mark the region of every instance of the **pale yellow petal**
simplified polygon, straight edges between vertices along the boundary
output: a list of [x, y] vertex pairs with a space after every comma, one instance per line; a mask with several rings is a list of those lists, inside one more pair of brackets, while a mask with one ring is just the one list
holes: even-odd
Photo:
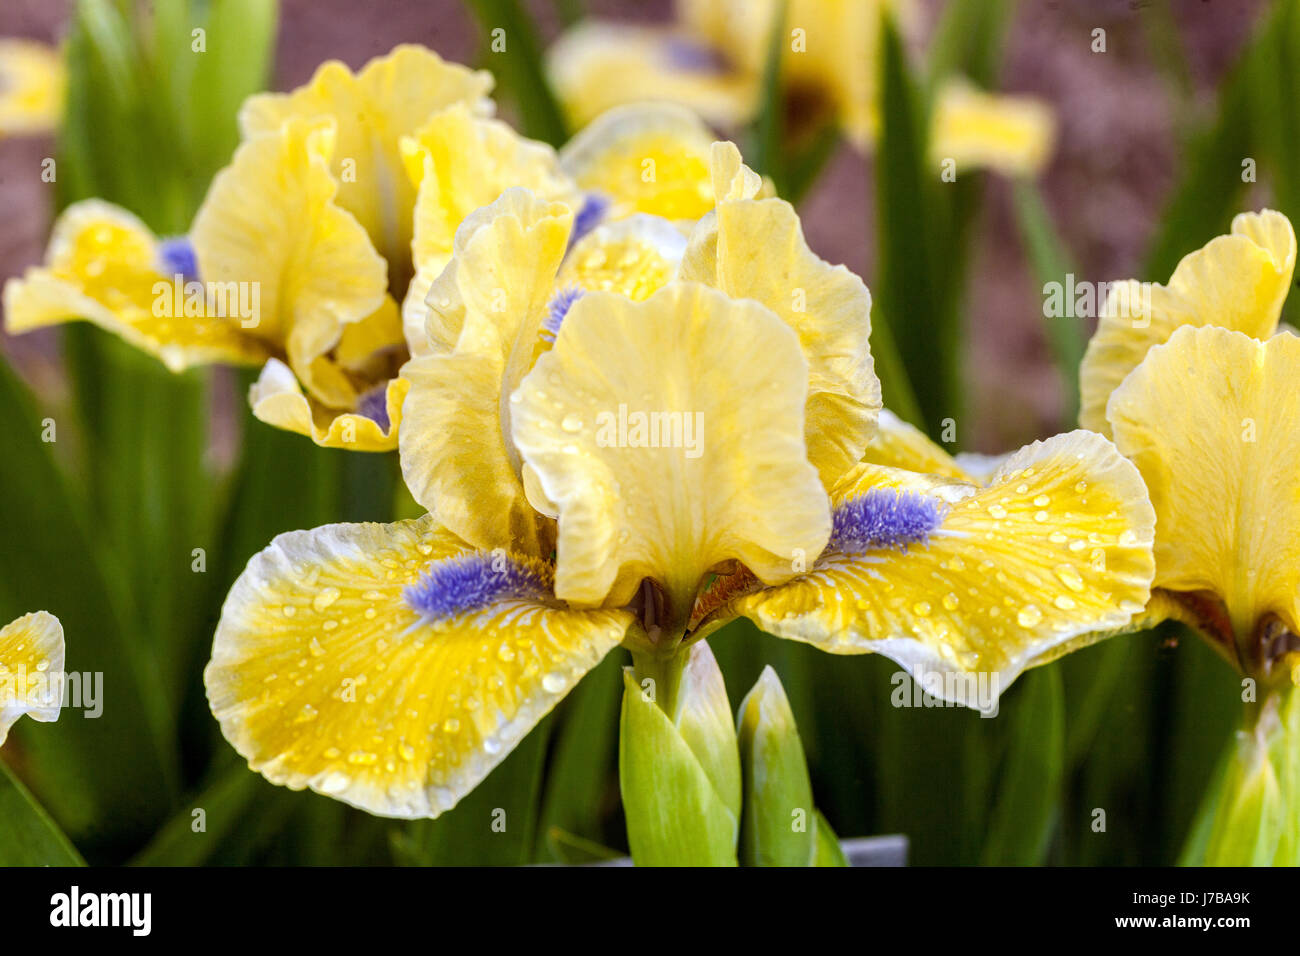
[[1153, 572], [1152, 545], [1155, 518], [1138, 470], [1106, 440], [1094, 433], [1077, 431], [1025, 447], [1010, 458], [986, 488], [864, 464], [848, 476], [833, 495], [836, 508], [877, 488], [907, 491], [938, 503], [941, 521], [928, 537], [902, 548], [880, 547], [851, 555], [830, 548], [807, 573], [784, 585], [741, 599], [736, 608], [769, 633], [813, 644], [831, 653], [883, 652], [924, 683], [932, 675], [982, 675], [996, 697], [1023, 670], [1125, 627], [1147, 602]]
[[523, 484], [520, 457], [502, 426], [504, 363], [498, 352], [457, 351], [449, 354], [427, 356], [410, 361], [401, 372], [412, 385], [403, 412], [404, 425], [399, 436], [404, 478], [415, 500], [436, 513], [443, 524], [472, 545], [490, 550], [504, 546], [532, 555], [549, 554], [555, 536], [529, 504]]
[[394, 524], [341, 524], [281, 535], [251, 560], [226, 599], [205, 679], [210, 706], [228, 740], [267, 780], [296, 789], [309, 788], [381, 816], [434, 817], [452, 807], [491, 771], [575, 683], [620, 641], [631, 617], [622, 611], [575, 612], [541, 596], [506, 596], [430, 621], [407, 604], [404, 588], [417, 584], [432, 563], [470, 552], [467, 546], [428, 517]]
[[684, 624], [702, 577], [718, 564], [736, 559], [767, 583], [788, 579], [800, 554], [818, 554], [830, 533], [827, 500], [803, 446], [803, 421], [808, 372], [791, 329], [755, 301], [736, 301], [696, 283], [671, 283], [641, 304], [612, 293], [587, 293], [572, 306], [551, 349], [540, 358], [511, 400], [514, 441], [559, 515], [557, 595], [582, 605], [625, 604], [645, 577], [665, 588], [673, 617]]
[[1108, 413], [1119, 449], [1136, 463], [1146, 480], [1158, 518], [1156, 544], [1156, 586], [1178, 592], [1206, 591], [1224, 600], [1237, 638], [1248, 641], [1265, 615], [1278, 614], [1293, 633], [1300, 633], [1300, 451], [1300, 338], [1282, 333], [1263, 343], [1241, 333], [1211, 326], [1178, 329], [1165, 345], [1157, 347], [1111, 396]]
[[1237, 330], [1260, 339], [1273, 334], [1292, 279], [1297, 245], [1290, 222], [1280, 213], [1266, 210], [1234, 217], [1231, 234], [1217, 237], [1181, 260], [1167, 286], [1133, 281], [1115, 284], [1102, 307], [1097, 330], [1089, 343], [1080, 371], [1081, 404], [1080, 421], [1084, 426], [1109, 435], [1105, 411], [1108, 397], [1154, 346], [1165, 342], [1178, 327], [1212, 325]]
[[18, 618], [0, 629], [0, 746], [4, 743], [10, 729], [20, 716], [29, 715], [33, 720], [48, 722], [57, 720], [63, 698], [64, 654], [64, 635], [62, 625], [56, 617], [44, 611], [37, 611]]
[[1031, 177], [1040, 173], [1050, 159], [1055, 139], [1055, 117], [1046, 103], [1034, 97], [997, 95], [984, 92], [961, 80], [948, 80], [938, 93], [931, 120], [930, 141], [931, 162], [937, 167], [952, 161], [958, 174], [986, 168], [1007, 176]]
[[352, 385], [317, 361], [337, 344], [345, 325], [366, 319], [384, 304], [387, 286], [386, 266], [354, 217], [334, 202], [338, 186], [328, 168], [335, 147], [332, 121], [315, 123], [290, 118], [273, 133], [257, 136], [239, 147], [230, 166], [218, 173], [196, 218], [191, 235], [203, 279], [220, 283], [248, 283], [260, 293], [260, 316], [253, 333], [284, 350], [295, 373], [315, 398], [332, 407], [350, 407], [357, 397]]
[[713, 124], [726, 127], [736, 126], [750, 118], [757, 107], [759, 87], [756, 75], [737, 70], [703, 40], [680, 30], [585, 20], [563, 33], [547, 51], [546, 69], [571, 125], [579, 129], [609, 109], [632, 103], [664, 101], [683, 105]]
[[94, 198], [70, 205], [55, 223], [44, 266], [29, 268], [21, 279], [9, 280], [4, 289], [5, 327], [11, 334], [75, 320], [88, 320], [161, 360], [172, 372], [206, 363], [256, 364], [266, 359], [267, 348], [242, 328], [236, 300], [220, 301], [192, 279], [163, 274], [159, 243], [145, 225], [129, 211]]
[[59, 50], [34, 41], [15, 38], [0, 38], [0, 136], [40, 134], [53, 131], [59, 122], [64, 103], [66, 78], [63, 58]]
[[271, 359], [265, 365], [256, 383], [249, 390], [249, 404], [255, 417], [269, 425], [309, 437], [319, 446], [358, 451], [379, 452], [397, 449], [403, 405], [410, 383], [401, 377], [390, 379], [384, 387], [382, 421], [359, 412], [326, 407], [304, 394], [294, 373], [279, 360]]
[[587, 291], [613, 291], [638, 301], [648, 297], [676, 276], [687, 245], [686, 237], [672, 222], [655, 216], [636, 214], [597, 227], [573, 245], [565, 259], [556, 282], [559, 289], [575, 288]]
[[755, 299], [776, 313], [796, 332], [810, 371], [806, 426], [809, 454], [828, 489], [863, 456], [881, 405], [881, 392], [869, 346], [871, 297], [862, 281], [843, 266], [832, 266], [810, 251], [794, 208], [780, 199], [724, 201], [693, 233], [679, 273], [683, 280], [704, 282], [735, 298]]
[[[481, 116], [493, 111], [488, 95], [493, 85], [492, 75], [442, 60], [435, 52], [416, 45], [399, 45], [386, 55], [371, 60], [355, 75], [339, 60], [322, 63], [309, 83], [288, 94], [263, 94], [249, 98], [240, 111], [240, 124], [247, 138], [277, 130], [285, 120], [331, 118], [338, 129], [338, 146], [328, 158], [334, 178], [339, 182], [338, 204], [356, 217], [372, 239], [374, 245], [389, 263], [404, 269], [409, 260], [415, 188], [404, 171], [400, 140], [416, 132], [437, 111], [455, 103], [464, 103]], [[404, 286], [407, 276], [400, 276], [397, 286]]]
[[562, 167], [582, 189], [607, 196], [613, 203], [613, 216], [642, 212], [673, 220], [697, 220], [714, 206], [711, 172], [711, 147], [715, 137], [697, 116], [683, 107], [668, 103], [641, 103], [608, 110], [577, 135], [560, 151]]

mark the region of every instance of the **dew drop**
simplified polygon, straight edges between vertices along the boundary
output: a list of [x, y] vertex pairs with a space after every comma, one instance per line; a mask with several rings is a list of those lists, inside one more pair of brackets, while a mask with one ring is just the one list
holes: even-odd
[[339, 589], [332, 587], [328, 587], [321, 590], [314, 598], [312, 604], [314, 611], [321, 612], [329, 607], [339, 598], [340, 594]]
[[1076, 569], [1072, 566], [1067, 564], [1057, 565], [1054, 572], [1060, 581], [1071, 590], [1077, 593], [1084, 591], [1085, 587], [1083, 580]]
[[1032, 628], [1039, 624], [1042, 620], [1042, 613], [1036, 606], [1031, 604], [1021, 609], [1017, 616], [1017, 621], [1020, 626], [1026, 628]]

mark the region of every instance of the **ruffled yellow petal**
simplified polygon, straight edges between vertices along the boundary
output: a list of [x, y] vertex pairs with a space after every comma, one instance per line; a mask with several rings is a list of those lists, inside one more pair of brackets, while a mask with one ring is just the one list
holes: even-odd
[[810, 372], [806, 424], [809, 455], [828, 489], [862, 457], [881, 406], [881, 393], [869, 346], [871, 298], [863, 282], [843, 266], [832, 266], [810, 251], [794, 208], [782, 199], [726, 200], [694, 230], [679, 273], [683, 280], [703, 282], [736, 298], [754, 299], [778, 314], [796, 333]]
[[65, 74], [62, 56], [58, 50], [37, 42], [12, 38], [0, 38], [0, 137], [51, 132], [58, 123], [63, 107]]
[[1031, 177], [1040, 173], [1050, 159], [1055, 139], [1055, 118], [1049, 106], [1037, 98], [1022, 96], [1003, 96], [986, 93], [961, 80], [949, 80], [937, 94], [931, 121], [930, 141], [931, 161], [938, 166], [951, 159], [959, 173], [985, 168], [1013, 177]]
[[752, 116], [757, 106], [759, 87], [756, 75], [737, 70], [701, 39], [679, 30], [584, 20], [558, 38], [547, 52], [547, 71], [572, 128], [581, 128], [607, 110], [632, 103], [664, 101], [683, 105], [713, 125], [735, 127]]
[[866, 448], [862, 461], [891, 468], [941, 476], [959, 481], [980, 483], [958, 465], [955, 459], [918, 429], [895, 415], [887, 409], [881, 409], [877, 422], [877, 428]]
[[21, 279], [9, 280], [4, 289], [5, 327], [11, 334], [79, 319], [90, 321], [161, 360], [173, 372], [204, 363], [255, 364], [265, 360], [268, 349], [240, 327], [241, 319], [233, 308], [220, 315], [222, 307], [201, 288], [183, 280], [178, 290], [173, 276], [162, 273], [157, 239], [139, 219], [125, 210], [99, 200], [87, 200], [69, 206], [55, 223], [44, 266], [29, 268]]
[[698, 284], [673, 282], [640, 304], [611, 293], [589, 293], [572, 305], [551, 350], [543, 355], [511, 399], [514, 441], [559, 515], [557, 595], [581, 605], [625, 604], [647, 576], [665, 588], [671, 620], [684, 623], [704, 574], [721, 563], [736, 558], [766, 583], [788, 579], [800, 554], [818, 554], [830, 534], [827, 501], [805, 451], [802, 431], [808, 372], [792, 331], [769, 310], [752, 301], [736, 301]]
[[1263, 340], [1273, 334], [1290, 285], [1296, 257], [1296, 240], [1289, 220], [1280, 213], [1268, 210], [1235, 216], [1230, 234], [1218, 237], [1181, 260], [1167, 286], [1132, 281], [1116, 284], [1102, 306], [1097, 331], [1090, 341], [1080, 369], [1081, 406], [1080, 421], [1083, 426], [1110, 435], [1105, 405], [1114, 389], [1139, 365], [1151, 347], [1167, 341], [1177, 327], [1211, 325], [1234, 329]]
[[450, 808], [488, 774], [576, 682], [620, 641], [631, 617], [622, 611], [576, 612], [536, 597], [503, 599], [431, 621], [414, 612], [402, 594], [433, 562], [467, 553], [467, 546], [428, 517], [394, 524], [341, 524], [281, 535], [251, 560], [226, 599], [205, 678], [209, 702], [227, 738], [252, 767], [273, 782], [296, 789], [307, 787], [375, 814], [394, 817], [433, 817]]
[[[337, 204], [355, 216], [386, 260], [396, 266], [409, 260], [415, 187], [404, 171], [400, 140], [418, 131], [433, 113], [455, 103], [464, 103], [479, 115], [491, 114], [492, 75], [442, 60], [436, 53], [417, 45], [400, 45], [384, 56], [372, 59], [355, 75], [340, 61], [329, 61], [320, 66], [309, 83], [288, 94], [263, 94], [248, 98], [240, 112], [240, 124], [246, 138], [277, 130], [286, 119], [333, 118], [337, 129], [337, 147], [327, 159], [338, 186]], [[394, 288], [404, 287], [406, 277], [397, 277]]]
[[336, 140], [332, 121], [311, 123], [290, 118], [273, 133], [257, 136], [238, 147], [231, 165], [218, 173], [196, 218], [191, 235], [203, 279], [223, 283], [251, 283], [260, 293], [260, 318], [253, 333], [285, 350], [289, 365], [314, 398], [331, 407], [348, 408], [357, 400], [356, 391], [346, 379], [318, 360], [337, 345], [345, 325], [368, 318], [384, 304], [387, 286], [386, 266], [357, 220], [334, 202], [338, 187], [328, 168]]
[[713, 208], [710, 156], [714, 136], [695, 114], [680, 106], [668, 103], [646, 103], [620, 107], [607, 111], [576, 136], [561, 150], [561, 165], [582, 189], [607, 196], [613, 203], [612, 215], [616, 217], [640, 211], [672, 220], [696, 220]]
[[63, 697], [64, 651], [64, 635], [60, 620], [43, 610], [25, 615], [0, 628], [0, 746], [4, 743], [10, 729], [20, 716], [27, 714], [37, 721], [48, 722], [57, 720]]
[[255, 417], [272, 426], [307, 436], [320, 446], [357, 451], [377, 452], [390, 451], [397, 447], [403, 404], [410, 386], [408, 381], [401, 377], [390, 379], [384, 387], [382, 411], [373, 418], [363, 413], [326, 407], [305, 395], [292, 371], [278, 359], [269, 359], [249, 393], [249, 404]]
[[408, 176], [417, 187], [414, 234], [412, 249], [416, 273], [402, 305], [406, 325], [416, 336], [426, 320], [426, 298], [432, 284], [453, 256], [455, 231], [472, 212], [493, 202], [510, 187], [524, 187], [546, 200], [565, 201], [576, 209], [580, 204], [576, 187], [559, 169], [557, 154], [550, 146], [520, 137], [505, 123], [477, 116], [468, 104], [458, 103], [434, 115], [416, 135], [403, 140], [402, 148]]
[[736, 608], [771, 634], [807, 642], [833, 653], [882, 652], [920, 680], [930, 675], [986, 675], [996, 695], [1024, 670], [1124, 627], [1145, 606], [1154, 569], [1151, 549], [1155, 517], [1138, 471], [1105, 439], [1091, 432], [1076, 431], [1025, 447], [1009, 459], [986, 488], [864, 464], [847, 476], [833, 495], [835, 507], [879, 487], [913, 492], [947, 507], [938, 528], [924, 541], [902, 549], [880, 547], [857, 555], [828, 550], [808, 572], [785, 585], [741, 599]]
[[1300, 448], [1300, 339], [1284, 332], [1263, 343], [1239, 332], [1209, 326], [1176, 330], [1165, 345], [1156, 347], [1112, 395], [1108, 410], [1118, 448], [1135, 462], [1147, 482], [1158, 519], [1156, 543], [1156, 586], [1178, 592], [1204, 591], [1222, 597], [1238, 640], [1249, 640], [1265, 616], [1276, 613], [1293, 633], [1300, 633], [1300, 500], [1296, 479]]
[[546, 345], [539, 333], [541, 320], [556, 290], [556, 277], [567, 247], [573, 215], [567, 204], [546, 202], [523, 189], [510, 189], [492, 204], [470, 215], [456, 235], [456, 256], [431, 289], [425, 348], [402, 369], [412, 385], [403, 413], [406, 424], [400, 434], [400, 454], [404, 479], [414, 498], [463, 539], [480, 548], [512, 547], [536, 555], [550, 546], [549, 535], [529, 506], [522, 482], [520, 457], [509, 437], [510, 406], [506, 400]]

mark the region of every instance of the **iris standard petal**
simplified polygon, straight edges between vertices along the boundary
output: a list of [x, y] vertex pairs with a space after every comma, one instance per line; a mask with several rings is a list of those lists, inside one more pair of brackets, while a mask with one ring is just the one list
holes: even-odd
[[1249, 641], [1266, 615], [1278, 615], [1293, 633], [1300, 633], [1300, 502], [1295, 479], [1300, 470], [1300, 338], [1283, 332], [1263, 343], [1240, 332], [1209, 326], [1177, 329], [1165, 345], [1156, 347], [1112, 395], [1107, 409], [1118, 449], [1134, 461], [1146, 480], [1157, 515], [1155, 586], [1179, 593], [1207, 592], [1224, 600], [1237, 640]]
[[[260, 94], [249, 98], [241, 109], [239, 119], [245, 138], [276, 131], [285, 120], [332, 118], [337, 128], [337, 148], [329, 158], [331, 172], [339, 184], [337, 203], [357, 218], [384, 259], [396, 265], [409, 262], [415, 187], [404, 170], [400, 140], [420, 129], [434, 112], [455, 103], [464, 103], [478, 115], [490, 115], [494, 106], [487, 97], [493, 87], [492, 75], [442, 60], [434, 51], [410, 44], [396, 46], [389, 54], [372, 59], [356, 74], [338, 60], [322, 63], [309, 83], [289, 93]], [[404, 288], [409, 276], [395, 276], [394, 288]]]
[[806, 243], [797, 215], [790, 203], [777, 199], [723, 201], [693, 232], [679, 274], [683, 280], [703, 282], [733, 297], [757, 300], [781, 317], [796, 333], [809, 367], [809, 392], [806, 418], [808, 453], [828, 489], [863, 456], [881, 406], [881, 393], [869, 346], [871, 299], [864, 282], [843, 266], [833, 266], [816, 256]]
[[392, 524], [339, 524], [281, 535], [251, 560], [226, 599], [205, 679], [210, 705], [228, 740], [267, 780], [296, 789], [307, 787], [380, 816], [433, 817], [450, 808], [488, 774], [577, 681], [620, 641], [631, 617], [620, 611], [572, 612], [541, 592], [549, 572], [543, 565], [505, 553], [475, 552], [429, 517]]
[[1274, 332], [1291, 282], [1296, 256], [1296, 241], [1290, 221], [1280, 213], [1268, 210], [1235, 216], [1230, 235], [1219, 236], [1181, 260], [1167, 286], [1132, 281], [1114, 284], [1102, 307], [1097, 330], [1090, 341], [1080, 369], [1081, 406], [1080, 421], [1083, 426], [1110, 435], [1105, 409], [1110, 395], [1153, 347], [1166, 341], [1178, 327], [1212, 325], [1233, 329], [1263, 340]]
[[714, 206], [709, 158], [714, 136], [697, 116], [684, 107], [669, 103], [642, 103], [618, 107], [603, 114], [568, 142], [560, 152], [562, 167], [582, 189], [604, 195], [612, 202], [615, 218], [640, 211], [672, 220], [697, 220]]
[[952, 159], [958, 173], [987, 168], [1004, 175], [1030, 177], [1039, 174], [1050, 159], [1055, 139], [1055, 118], [1048, 104], [1034, 97], [997, 95], [984, 92], [961, 80], [947, 80], [937, 95], [931, 120], [930, 143], [931, 162], [937, 166]]
[[328, 168], [336, 144], [333, 121], [310, 122], [290, 118], [275, 132], [255, 137], [238, 148], [230, 165], [217, 174], [197, 215], [191, 234], [203, 278], [220, 283], [248, 283], [259, 291], [260, 317], [253, 333], [284, 350], [288, 363], [311, 395], [329, 407], [348, 409], [357, 399], [356, 388], [329, 363], [316, 362], [339, 343], [345, 325], [367, 319], [383, 305], [387, 287], [386, 266], [357, 220], [334, 202], [338, 186]]
[[673, 282], [640, 304], [613, 293], [588, 293], [572, 307], [550, 351], [544, 354], [512, 397], [514, 439], [544, 495], [559, 511], [557, 594], [580, 605], [625, 604], [646, 577], [665, 588], [673, 617], [684, 624], [703, 576], [720, 563], [738, 559], [763, 582], [788, 580], [800, 554], [818, 554], [830, 533], [827, 501], [802, 442], [808, 371], [793, 332], [774, 313], [755, 302], [734, 300], [698, 284]]

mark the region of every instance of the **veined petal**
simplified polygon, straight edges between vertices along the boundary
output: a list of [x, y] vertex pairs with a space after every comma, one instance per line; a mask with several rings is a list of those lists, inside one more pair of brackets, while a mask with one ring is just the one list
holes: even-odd
[[809, 391], [806, 416], [808, 453], [828, 489], [863, 456], [881, 406], [881, 393], [869, 347], [871, 296], [861, 280], [843, 266], [831, 266], [808, 249], [797, 214], [789, 203], [778, 199], [725, 201], [693, 231], [679, 274], [683, 280], [703, 282], [733, 297], [757, 300], [780, 316], [796, 333], [809, 367]]
[[249, 393], [249, 404], [255, 417], [270, 425], [310, 437], [319, 446], [358, 451], [391, 451], [397, 447], [403, 404], [410, 385], [406, 378], [396, 377], [378, 385], [373, 396], [367, 393], [359, 397], [357, 410], [351, 411], [327, 407], [304, 394], [293, 372], [283, 363], [273, 358], [268, 361]]
[[349, 408], [358, 398], [348, 380], [316, 362], [337, 344], [345, 325], [368, 318], [384, 304], [387, 286], [386, 266], [355, 217], [334, 203], [338, 186], [328, 168], [336, 140], [332, 121], [310, 122], [289, 118], [274, 133], [258, 136], [239, 146], [230, 165], [217, 174], [193, 224], [192, 237], [202, 275], [218, 283], [252, 283], [260, 298], [260, 318], [254, 332], [262, 339], [284, 349], [290, 366], [312, 396], [330, 407]]
[[51, 131], [57, 126], [63, 106], [66, 79], [62, 55], [59, 50], [34, 41], [12, 38], [0, 38], [0, 136], [36, 134]]
[[545, 201], [522, 187], [506, 190], [498, 199], [468, 216], [457, 231], [452, 261], [434, 283], [427, 297], [428, 311], [423, 346], [412, 350], [413, 355], [447, 352], [459, 345], [483, 350], [497, 350], [508, 356], [518, 340], [534, 337], [548, 302], [555, 293], [555, 279], [566, 252], [574, 215], [568, 204]]
[[608, 110], [567, 143], [560, 153], [562, 167], [582, 189], [609, 197], [617, 217], [640, 211], [672, 220], [696, 220], [713, 208], [710, 156], [714, 136], [697, 116], [681, 106], [663, 102], [627, 105]]
[[1040, 173], [1050, 159], [1055, 139], [1055, 117], [1047, 104], [1034, 97], [993, 95], [980, 90], [961, 80], [951, 80], [945, 83], [938, 94], [931, 123], [931, 161], [937, 166], [948, 160], [953, 160], [959, 173], [986, 167], [1007, 176], [1031, 177]]
[[673, 282], [640, 304], [613, 293], [588, 293], [572, 306], [550, 351], [545, 353], [511, 399], [514, 441], [559, 515], [557, 595], [581, 605], [626, 604], [645, 577], [661, 584], [683, 625], [704, 573], [724, 562], [738, 559], [765, 583], [787, 580], [800, 553], [818, 554], [830, 533], [827, 501], [805, 452], [802, 430], [808, 371], [792, 331], [769, 310], [752, 301], [736, 301], [698, 284]]
[[37, 721], [48, 722], [57, 720], [62, 702], [64, 663], [64, 635], [60, 620], [43, 610], [17, 618], [0, 629], [0, 746], [4, 743], [10, 729], [20, 716], [27, 714]]
[[231, 313], [220, 315], [202, 286], [190, 282], [196, 277], [182, 276], [178, 288], [175, 274], [164, 274], [160, 243], [140, 220], [126, 210], [94, 198], [70, 205], [55, 223], [44, 266], [29, 268], [21, 279], [9, 280], [4, 289], [5, 327], [11, 334], [79, 319], [90, 321], [161, 360], [173, 371], [204, 363], [256, 364], [266, 359], [267, 348], [240, 327], [241, 319]]
[[752, 116], [758, 100], [757, 75], [736, 70], [719, 52], [698, 37], [679, 30], [621, 24], [608, 24], [590, 20], [581, 22], [560, 36], [547, 51], [547, 71], [572, 127], [581, 128], [606, 111], [619, 106], [648, 101], [666, 101], [687, 107], [710, 123], [725, 127], [737, 126]]
[[251, 560], [226, 599], [205, 678], [210, 705], [227, 738], [252, 767], [273, 782], [295, 789], [310, 788], [380, 816], [433, 818], [448, 809], [480, 782], [579, 679], [621, 640], [631, 616], [623, 611], [570, 611], [541, 592], [549, 571], [541, 564], [507, 554], [475, 552], [428, 517], [394, 524], [339, 524], [281, 535]]
[[1283, 214], [1266, 210], [1235, 216], [1230, 235], [1219, 236], [1181, 260], [1167, 286], [1133, 281], [1114, 285], [1102, 306], [1097, 331], [1090, 341], [1080, 369], [1081, 406], [1080, 423], [1086, 427], [1110, 435], [1105, 408], [1111, 393], [1140, 362], [1151, 347], [1167, 341], [1177, 327], [1213, 325], [1240, 331], [1259, 339], [1268, 338], [1275, 330], [1290, 285], [1296, 257], [1296, 241], [1291, 224]]
[[1262, 343], [1239, 332], [1209, 326], [1177, 329], [1165, 345], [1156, 347], [1112, 395], [1107, 409], [1119, 449], [1134, 461], [1146, 480], [1157, 515], [1155, 586], [1178, 592], [1206, 591], [1223, 598], [1238, 639], [1250, 639], [1264, 616], [1276, 613], [1293, 633], [1300, 633], [1300, 501], [1295, 488], [1300, 460], [1300, 338], [1283, 332]]
[[[327, 160], [338, 184], [338, 204], [357, 218], [387, 262], [404, 267], [410, 251], [415, 187], [404, 171], [400, 140], [421, 128], [433, 113], [455, 103], [465, 103], [476, 115], [490, 115], [493, 108], [488, 96], [494, 83], [490, 74], [442, 60], [436, 53], [416, 45], [399, 45], [386, 55], [372, 59], [355, 75], [339, 60], [322, 63], [309, 83], [288, 94], [261, 94], [248, 98], [240, 112], [240, 125], [246, 138], [277, 130], [285, 120], [332, 118], [337, 127], [337, 148]], [[352, 163], [353, 175], [343, 176], [344, 163]]]
[[[1025, 669], [1122, 629], [1146, 604], [1154, 568], [1151, 550], [1155, 517], [1138, 471], [1104, 437], [1080, 430], [1026, 446], [1008, 460], [986, 488], [862, 464], [835, 489], [836, 538], [810, 571], [789, 583], [739, 600], [737, 610], [774, 635], [807, 642], [833, 653], [883, 652], [919, 680], [926, 675], [987, 675], [998, 693]], [[891, 514], [882, 502], [867, 500], [882, 518], [844, 513], [864, 496], [910, 495], [902, 510]], [[875, 547], [860, 548], [864, 529], [881, 539]], [[925, 523], [938, 510], [939, 523]], [[898, 534], [910, 534], [900, 547]]]
[[560, 170], [558, 158], [551, 146], [523, 138], [502, 122], [477, 116], [469, 104], [460, 102], [437, 113], [413, 136], [402, 140], [402, 153], [408, 176], [417, 189], [412, 250], [416, 272], [402, 307], [408, 328], [421, 329], [427, 313], [426, 297], [433, 282], [452, 258], [456, 229], [472, 212], [493, 202], [510, 187], [525, 187], [544, 200], [565, 202], [577, 209], [581, 203], [576, 187]]

